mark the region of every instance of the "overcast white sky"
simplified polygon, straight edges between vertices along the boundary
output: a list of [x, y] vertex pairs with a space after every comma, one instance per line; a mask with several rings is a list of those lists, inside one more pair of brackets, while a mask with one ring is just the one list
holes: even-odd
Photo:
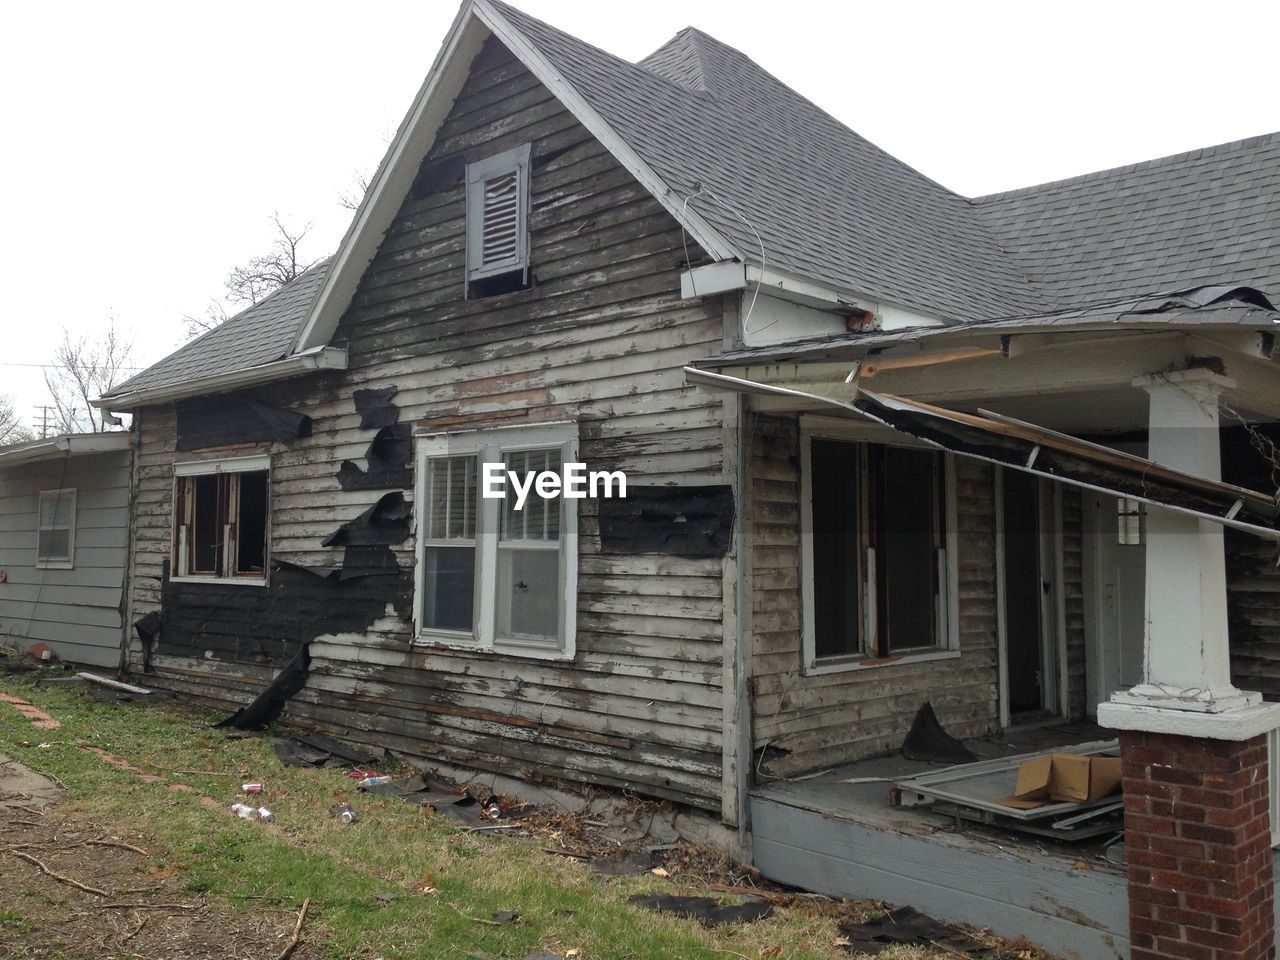
[[[44, 397], [42, 373], [63, 327], [90, 334], [113, 314], [136, 335], [136, 360], [145, 366], [182, 343], [182, 314], [200, 312], [234, 264], [269, 247], [273, 210], [295, 224], [313, 223], [308, 252], [318, 258], [336, 246], [351, 214], [336, 202], [360, 172], [371, 174], [435, 55], [458, 6], [450, 0], [379, 2], [64, 3], [7, 4], [0, 16], [0, 177], [5, 193], [0, 249], [5, 296], [0, 392], [12, 394], [26, 416]], [[1036, 183], [1280, 129], [1280, 85], [1269, 49], [1280, 30], [1280, 3], [965, 2], [961, 3], [671, 0], [619, 3], [582, 0], [516, 0], [530, 13], [630, 60], [641, 58], [686, 24], [696, 26], [737, 48], [872, 141], [945, 185], [970, 196]]]

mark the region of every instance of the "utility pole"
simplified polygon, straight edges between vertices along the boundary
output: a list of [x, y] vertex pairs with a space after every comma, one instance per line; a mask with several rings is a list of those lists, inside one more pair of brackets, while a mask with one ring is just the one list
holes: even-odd
[[38, 405], [34, 408], [36, 411], [36, 420], [32, 422], [38, 422], [41, 439], [46, 439], [49, 435], [49, 428], [54, 408], [49, 405]]

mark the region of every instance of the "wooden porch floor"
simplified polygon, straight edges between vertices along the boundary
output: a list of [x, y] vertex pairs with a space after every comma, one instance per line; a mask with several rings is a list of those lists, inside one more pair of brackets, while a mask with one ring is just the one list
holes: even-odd
[[[812, 779], [779, 781], [757, 787], [751, 795], [754, 862], [762, 872], [774, 880], [827, 894], [909, 905], [941, 919], [984, 927], [1005, 938], [1023, 937], [1069, 960], [1116, 960], [1129, 954], [1127, 900], [1123, 868], [1107, 860], [1102, 842], [1067, 844], [966, 823], [958, 827], [954, 818], [922, 808], [891, 808], [887, 783], [839, 784], [848, 777], [897, 777], [942, 767], [891, 756], [846, 765]], [[1107, 732], [1086, 722], [1019, 730], [968, 744], [983, 759], [1107, 739]]]

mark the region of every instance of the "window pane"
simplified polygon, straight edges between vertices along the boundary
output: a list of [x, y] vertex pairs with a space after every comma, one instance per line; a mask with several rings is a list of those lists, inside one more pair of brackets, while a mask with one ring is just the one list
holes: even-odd
[[204, 475], [192, 478], [193, 510], [191, 561], [191, 570], [195, 572], [216, 573], [221, 535], [218, 520], [219, 477], [215, 475]]
[[70, 529], [64, 529], [43, 530], [39, 531], [38, 555], [40, 560], [69, 560], [70, 540]]
[[428, 459], [427, 466], [426, 540], [474, 539], [476, 524], [476, 488], [477, 460], [476, 456], [453, 456]]
[[875, 471], [877, 487], [872, 493], [877, 507], [875, 538], [878, 571], [878, 602], [880, 609], [881, 652], [936, 646], [936, 599], [938, 595], [938, 537], [941, 522], [937, 477], [938, 459], [936, 454], [894, 447], [881, 447], [876, 449], [882, 469]]
[[497, 632], [500, 637], [535, 639], [556, 642], [559, 635], [560, 569], [559, 550], [505, 547], [498, 550], [497, 565]]
[[427, 546], [423, 549], [423, 574], [424, 596], [421, 626], [425, 629], [468, 631], [472, 630], [475, 563], [475, 547], [453, 547]]
[[[502, 510], [501, 537], [502, 541], [531, 541], [546, 542], [559, 540], [561, 497], [544, 498], [539, 496], [535, 487], [531, 487], [522, 509], [516, 510], [518, 499], [509, 483]], [[509, 452], [505, 457], [505, 469], [522, 478], [521, 483], [527, 482], [527, 477], [546, 471], [560, 474], [562, 457], [560, 448], [547, 449]]]
[[70, 492], [42, 496], [39, 503], [40, 515], [39, 526], [43, 528], [70, 526], [72, 519], [72, 508], [73, 498]]
[[239, 508], [237, 520], [237, 571], [245, 573], [259, 573], [264, 571], [268, 504], [268, 473], [264, 471], [253, 471], [235, 475], [239, 486]]
[[860, 653], [861, 589], [858, 518], [857, 458], [858, 447], [852, 443], [814, 439], [811, 446], [811, 488], [814, 601], [815, 656], [825, 657]]

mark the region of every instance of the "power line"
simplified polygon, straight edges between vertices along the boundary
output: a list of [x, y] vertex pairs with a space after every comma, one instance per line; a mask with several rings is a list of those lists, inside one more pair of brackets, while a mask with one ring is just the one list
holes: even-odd
[[[55, 369], [63, 369], [63, 364], [41, 363], [35, 363], [4, 361], [0, 361], [0, 367], [15, 367], [32, 368]], [[118, 367], [117, 369], [123, 371], [139, 371], [147, 368], [140, 366]]]

